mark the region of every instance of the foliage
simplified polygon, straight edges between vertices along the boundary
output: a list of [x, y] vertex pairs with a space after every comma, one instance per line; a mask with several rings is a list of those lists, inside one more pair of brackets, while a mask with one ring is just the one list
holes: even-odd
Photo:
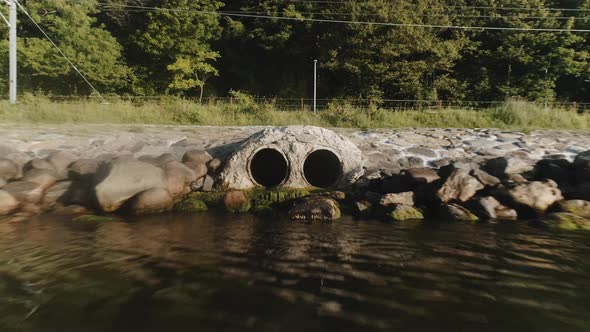
[[252, 102], [245, 102], [200, 104], [194, 101], [170, 97], [150, 101], [134, 102], [111, 98], [109, 104], [102, 104], [95, 100], [86, 100], [52, 101], [48, 98], [25, 96], [17, 106], [10, 105], [6, 102], [0, 102], [0, 123], [54, 123], [58, 124], [79, 123], [163, 124], [204, 125], [226, 126], [263, 125], [289, 125], [294, 124], [333, 127], [377, 128], [386, 127], [394, 128], [405, 127], [455, 127], [476, 128], [489, 127], [524, 130], [551, 128], [590, 130], [590, 114], [579, 114], [573, 111], [557, 108], [546, 109], [535, 104], [518, 100], [513, 100], [494, 108], [483, 110], [473, 110], [446, 108], [434, 111], [424, 110], [415, 110], [395, 111], [378, 109], [371, 115], [366, 108], [358, 108], [342, 102], [333, 102], [330, 110], [316, 113], [293, 110], [278, 111], [272, 104], [259, 105], [263, 111], [251, 112]]
[[[322, 119], [334, 123], [357, 121], [357, 126], [370, 126], [381, 117], [380, 101], [389, 99], [436, 100], [523, 100], [550, 103], [555, 100], [590, 102], [590, 33], [573, 32], [461, 29], [449, 28], [483, 26], [510, 29], [590, 29], [590, 0], [376, 0], [332, 2], [328, 1], [238, 0], [30, 0], [21, 2], [71, 60], [101, 92], [123, 95], [227, 96], [228, 91], [247, 91], [255, 97], [309, 98], [313, 92], [313, 60], [318, 59], [319, 97], [325, 99], [349, 97], [372, 101], [370, 107], [348, 120], [348, 106], [338, 101]], [[92, 91], [22, 12], [19, 16], [19, 78], [21, 93], [88, 95]], [[260, 120], [273, 121], [273, 102], [262, 105], [254, 103], [233, 108], [232, 116], [255, 116]], [[0, 93], [7, 93], [7, 41], [0, 44]], [[507, 119], [515, 113], [499, 108], [492, 116]], [[7, 39], [8, 29], [1, 25], [0, 35]]]

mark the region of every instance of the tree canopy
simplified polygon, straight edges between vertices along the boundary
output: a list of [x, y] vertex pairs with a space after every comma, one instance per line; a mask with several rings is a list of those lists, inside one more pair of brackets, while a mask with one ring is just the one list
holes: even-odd
[[[225, 96], [232, 90], [246, 91], [254, 95], [296, 98], [311, 95], [313, 59], [318, 59], [320, 95], [326, 98], [344, 97], [435, 100], [501, 100], [516, 97], [532, 100], [590, 101], [590, 33], [581, 31], [590, 29], [590, 0], [351, 0], [335, 2], [268, 0], [28, 0], [22, 3], [32, 16], [87, 78], [102, 92], [137, 95]], [[75, 71], [24, 14], [19, 13], [19, 91], [53, 94], [82, 95], [93, 93]], [[1, 89], [6, 92], [8, 42], [0, 43]], [[0, 33], [7, 41], [8, 28], [1, 26]], [[492, 27], [501, 29], [464, 29], [460, 27]]]

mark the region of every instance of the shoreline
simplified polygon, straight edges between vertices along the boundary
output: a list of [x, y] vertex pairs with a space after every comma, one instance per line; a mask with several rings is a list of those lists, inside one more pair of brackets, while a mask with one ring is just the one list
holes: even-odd
[[[590, 132], [564, 131], [533, 131], [529, 133], [508, 130], [435, 128], [363, 130], [353, 129], [323, 129], [311, 126], [273, 127], [229, 127], [195, 126], [80, 125], [56, 126], [0, 125], [0, 215], [33, 215], [51, 212], [86, 216], [84, 220], [109, 220], [93, 214], [145, 214], [169, 211], [195, 213], [213, 207], [235, 212], [278, 213], [295, 220], [336, 220], [342, 212], [363, 217], [398, 221], [436, 218], [463, 221], [494, 220], [548, 220], [559, 228], [590, 229], [590, 173]], [[267, 188], [260, 187], [248, 165], [258, 148], [276, 147], [293, 163], [285, 169], [285, 178]], [[338, 182], [314, 188], [301, 168], [310, 151], [335, 151], [343, 171]], [[323, 162], [319, 162], [317, 171], [326, 176], [338, 169], [322, 170]]]

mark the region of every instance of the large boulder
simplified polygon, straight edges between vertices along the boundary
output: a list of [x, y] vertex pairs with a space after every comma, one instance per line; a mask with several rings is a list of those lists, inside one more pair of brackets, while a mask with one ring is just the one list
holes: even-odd
[[94, 178], [95, 188], [94, 188], [97, 201], [102, 210], [109, 212], [115, 211], [123, 205], [127, 200], [140, 192], [155, 188], [166, 188], [168, 184], [165, 172], [161, 169], [149, 163], [127, 158], [122, 158], [103, 164], [97, 171]]
[[333, 199], [322, 196], [309, 196], [303, 198], [298, 202], [295, 205], [288, 213], [289, 218], [293, 220], [302, 220], [309, 221], [318, 220], [329, 221], [339, 219], [341, 215], [341, 212], [338, 203]]
[[19, 205], [19, 203], [15, 197], [13, 196], [8, 192], [4, 190], [0, 190], [0, 215], [6, 215], [11, 213], [17, 209]]
[[59, 174], [63, 176], [67, 176], [67, 170], [70, 165], [79, 158], [72, 153], [67, 151], [56, 151], [49, 154], [45, 159], [54, 166], [55, 171]]
[[18, 164], [13, 161], [8, 159], [2, 158], [0, 158], [0, 179], [7, 180], [15, 179], [18, 175], [19, 173]]
[[191, 192], [190, 184], [197, 180], [195, 172], [184, 164], [180, 162], [176, 161], [166, 163], [163, 167], [167, 177], [167, 188], [172, 197], [177, 197], [187, 193]]
[[451, 201], [457, 200], [465, 202], [472, 198], [478, 191], [484, 188], [483, 184], [479, 182], [476, 178], [470, 175], [470, 170], [462, 169], [455, 169], [437, 192], [437, 196], [442, 202], [447, 203]]
[[128, 208], [129, 212], [137, 215], [162, 212], [170, 208], [173, 204], [173, 198], [167, 190], [163, 188], [153, 188], [142, 192], [130, 199], [126, 205]]
[[529, 208], [540, 214], [544, 213], [551, 205], [563, 199], [562, 193], [558, 187], [557, 183], [552, 180], [548, 180], [544, 181], [536, 181], [519, 184], [508, 190], [508, 193], [514, 202], [518, 204]]
[[39, 184], [31, 182], [25, 181], [16, 181], [6, 184], [2, 189], [10, 194], [21, 203], [26, 204], [34, 204], [38, 203], [41, 199], [43, 195], [43, 188]]
[[182, 161], [184, 162], [188, 162], [207, 165], [207, 163], [213, 159], [213, 158], [208, 152], [204, 150], [194, 149], [195, 150], [190, 150], [186, 152], [183, 156]]
[[84, 181], [90, 180], [94, 175], [100, 165], [99, 161], [95, 159], [78, 159], [69, 165], [69, 177], [77, 180]]
[[58, 173], [52, 170], [46, 169], [30, 169], [24, 174], [23, 181], [33, 182], [39, 184], [43, 190], [47, 189], [58, 181], [64, 178], [58, 174]]

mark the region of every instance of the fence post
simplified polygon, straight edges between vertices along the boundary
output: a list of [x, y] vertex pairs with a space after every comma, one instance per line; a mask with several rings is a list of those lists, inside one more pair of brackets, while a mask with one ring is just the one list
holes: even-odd
[[301, 112], [304, 112], [305, 108], [304, 110], [304, 99], [305, 98], [301, 97]]

